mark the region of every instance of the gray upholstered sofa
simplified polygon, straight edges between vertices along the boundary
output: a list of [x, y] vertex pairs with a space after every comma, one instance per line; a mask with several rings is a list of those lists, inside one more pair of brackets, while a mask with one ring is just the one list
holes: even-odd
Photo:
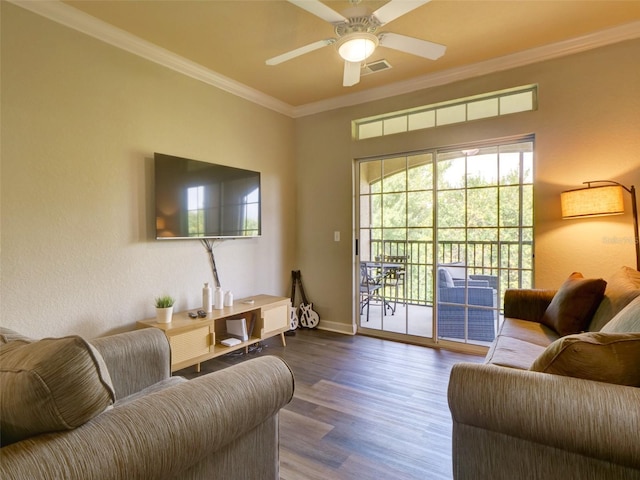
[[587, 319], [586, 332], [569, 334], [548, 318], [560, 310], [569, 311], [568, 302], [583, 303], [585, 297], [574, 291], [573, 300], [563, 285], [558, 292], [539, 290], [511, 290], [506, 292], [504, 303], [504, 322], [483, 364], [459, 363], [451, 371], [448, 396], [453, 422], [453, 471], [455, 480], [474, 479], [546, 479], [640, 479], [640, 272], [624, 267], [608, 278], [604, 295], [596, 299], [595, 306], [584, 309]]
[[[77, 337], [26, 342], [14, 332], [3, 330], [0, 341], [2, 447], [0, 451], [0, 479], [127, 479], [279, 479], [278, 437], [278, 411], [292, 399], [294, 386], [292, 373], [284, 361], [275, 356], [260, 357], [192, 380], [169, 376], [169, 343], [158, 329], [144, 329], [97, 339], [89, 343]], [[37, 356], [51, 357], [33, 361]]]

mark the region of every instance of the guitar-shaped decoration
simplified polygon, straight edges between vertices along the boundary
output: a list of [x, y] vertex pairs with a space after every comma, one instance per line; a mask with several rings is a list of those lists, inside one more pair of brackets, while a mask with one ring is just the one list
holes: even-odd
[[299, 320], [297, 314], [297, 309], [295, 306], [295, 302], [296, 284], [298, 280], [297, 272], [292, 270], [291, 275], [292, 280], [291, 293], [290, 320], [290, 331], [295, 332], [299, 325]]
[[302, 282], [300, 271], [297, 271], [297, 277], [302, 297], [302, 302], [300, 305], [300, 314], [299, 312], [300, 323], [303, 327], [310, 328], [315, 328], [319, 325], [320, 318], [317, 312], [314, 311], [312, 303], [309, 303], [306, 296]]

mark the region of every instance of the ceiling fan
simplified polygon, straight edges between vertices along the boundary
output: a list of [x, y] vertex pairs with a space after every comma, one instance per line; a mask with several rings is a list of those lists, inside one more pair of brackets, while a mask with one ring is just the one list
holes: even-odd
[[[266, 61], [266, 65], [277, 65], [281, 63], [329, 45], [336, 44], [339, 54], [344, 60], [343, 86], [353, 86], [359, 82], [362, 62], [372, 55], [377, 46], [383, 46], [433, 60], [440, 58], [445, 52], [446, 46], [432, 42], [394, 33], [378, 32], [378, 28], [415, 9], [431, 0], [392, 0], [371, 14], [365, 7], [355, 7], [348, 10], [344, 16], [318, 0], [288, 0], [289, 2], [334, 25], [337, 38], [323, 39], [272, 58]], [[356, 5], [361, 0], [351, 0], [352, 4]]]

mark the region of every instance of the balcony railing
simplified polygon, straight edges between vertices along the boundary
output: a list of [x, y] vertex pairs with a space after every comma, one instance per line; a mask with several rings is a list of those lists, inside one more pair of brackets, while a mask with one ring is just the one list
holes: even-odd
[[[438, 242], [436, 262], [434, 258], [434, 242], [411, 241], [370, 240], [371, 261], [389, 256], [406, 258], [406, 270], [404, 284], [398, 293], [404, 303], [419, 305], [433, 305], [434, 297], [433, 289], [434, 285], [433, 275], [435, 270], [434, 265], [459, 263], [466, 266], [468, 275], [491, 275], [497, 278], [496, 288], [500, 301], [499, 305], [503, 304], [504, 290], [511, 288], [533, 288], [533, 241], [501, 241], [497, 242], [481, 241], [454, 242], [450, 241]], [[384, 294], [391, 295], [391, 291]]]

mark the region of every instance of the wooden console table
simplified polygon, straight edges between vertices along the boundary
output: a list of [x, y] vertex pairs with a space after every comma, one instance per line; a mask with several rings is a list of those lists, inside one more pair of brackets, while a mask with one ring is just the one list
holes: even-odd
[[[171, 322], [166, 324], [158, 323], [155, 318], [137, 321], [137, 328], [158, 328], [164, 332], [169, 341], [171, 352], [171, 373], [195, 364], [198, 371], [200, 371], [200, 363], [215, 357], [244, 348], [247, 352], [250, 345], [277, 335], [281, 335], [282, 343], [286, 346], [284, 332], [290, 329], [289, 314], [290, 298], [265, 295], [257, 295], [243, 299], [235, 300], [233, 306], [218, 310], [214, 310], [205, 317], [192, 319], [188, 315], [189, 311], [174, 313]], [[252, 327], [249, 340], [230, 347], [220, 344], [221, 340], [227, 338], [226, 319], [245, 318], [248, 332]], [[199, 309], [189, 310], [193, 312]]]

